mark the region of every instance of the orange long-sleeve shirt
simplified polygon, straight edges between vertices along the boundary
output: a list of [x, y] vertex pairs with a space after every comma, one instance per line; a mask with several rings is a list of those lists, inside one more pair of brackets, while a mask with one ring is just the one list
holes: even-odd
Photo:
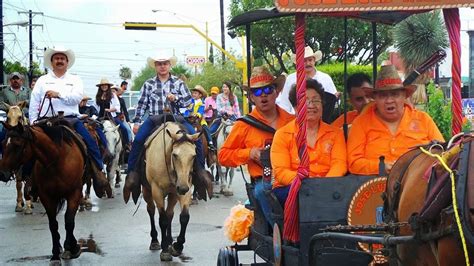
[[[233, 127], [230, 134], [219, 151], [218, 158], [220, 164], [227, 167], [236, 167], [244, 164], [248, 164], [248, 170], [252, 178], [253, 177], [262, 176], [263, 170], [261, 166], [254, 161], [250, 159], [250, 150], [255, 147], [264, 147], [266, 140], [273, 140], [273, 134], [263, 131], [251, 126], [246, 123], [238, 120]], [[277, 107], [279, 115], [277, 122], [277, 129], [282, 127], [295, 118], [295, 117], [284, 110], [278, 107]], [[255, 108], [250, 114], [259, 120], [267, 124], [270, 124]]]
[[[307, 146], [307, 150], [309, 155], [309, 177], [327, 177], [343, 176], [347, 171], [347, 158], [345, 141], [343, 131], [339, 128], [327, 124], [321, 121], [315, 145], [314, 147]], [[273, 184], [273, 188], [290, 185], [293, 180], [296, 176], [298, 167], [300, 162], [298, 154], [298, 148], [296, 138], [298, 128], [295, 119], [276, 132], [271, 149], [271, 160], [275, 178]]]
[[[352, 110], [352, 111], [347, 112], [346, 116], [347, 122], [348, 125], [352, 124], [352, 123], [359, 114], [356, 110]], [[336, 120], [331, 123], [331, 125], [336, 127], [338, 128], [342, 128], [344, 123], [344, 114], [341, 114]]]
[[349, 171], [354, 174], [374, 175], [379, 173], [379, 157], [383, 155], [385, 158], [385, 162], [394, 162], [411, 148], [421, 144], [426, 144], [433, 140], [444, 141], [443, 137], [433, 120], [427, 113], [414, 109], [408, 105], [405, 105], [404, 113], [398, 129], [396, 133], [392, 135], [389, 129], [375, 113], [375, 105], [371, 105], [366, 112], [361, 113], [353, 122], [349, 135], [347, 144], [348, 162]]

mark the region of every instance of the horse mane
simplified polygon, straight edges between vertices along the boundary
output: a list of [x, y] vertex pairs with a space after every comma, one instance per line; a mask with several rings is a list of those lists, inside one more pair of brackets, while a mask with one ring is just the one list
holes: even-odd
[[74, 141], [74, 137], [72, 133], [63, 126], [68, 126], [67, 122], [65, 121], [61, 121], [54, 125], [41, 124], [37, 126], [42, 129], [44, 132], [55, 144], [60, 145], [63, 141], [71, 145]]

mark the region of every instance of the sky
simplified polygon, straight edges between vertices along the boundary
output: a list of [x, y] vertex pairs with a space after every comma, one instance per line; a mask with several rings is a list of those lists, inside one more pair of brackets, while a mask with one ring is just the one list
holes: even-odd
[[[126, 22], [151, 22], [165, 24], [192, 24], [203, 32], [208, 21], [209, 37], [219, 44], [221, 43], [220, 26], [219, 0], [153, 0], [100, 0], [3, 0], [4, 25], [9, 24], [17, 24], [28, 20], [28, 15], [17, 13], [31, 10], [35, 12], [44, 12], [33, 17], [33, 24], [41, 24], [33, 29], [34, 56], [33, 60], [39, 62], [43, 66], [43, 48], [61, 45], [74, 51], [76, 58], [74, 66], [70, 69], [71, 73], [79, 75], [83, 79], [85, 90], [88, 95], [95, 95], [97, 89], [95, 85], [103, 77], [114, 83], [120, 83], [119, 70], [123, 65], [132, 69], [132, 78], [136, 75], [145, 67], [147, 57], [152, 56], [162, 51], [171, 55], [175, 54], [180, 62], [184, 64], [186, 56], [206, 56], [206, 40], [191, 29], [174, 28], [170, 29], [161, 28], [154, 31], [125, 30], [122, 24]], [[28, 28], [12, 25], [4, 27], [5, 45], [4, 57], [10, 60], [19, 61], [25, 66], [29, 66], [28, 47]], [[231, 39], [226, 33], [226, 48], [230, 48], [236, 51], [238, 56], [241, 52], [240, 41]], [[225, 24], [227, 24], [229, 0], [224, 0]], [[156, 13], [151, 10], [161, 10]]]
[[[166, 24], [192, 24], [204, 33], [207, 20], [210, 38], [220, 44], [220, 27], [219, 0], [80, 0], [3, 0], [4, 24], [17, 24], [28, 20], [28, 15], [17, 13], [30, 10], [44, 13], [33, 16], [33, 24], [41, 24], [33, 29], [34, 59], [43, 67], [43, 48], [61, 45], [74, 50], [76, 57], [76, 61], [70, 72], [80, 76], [84, 80], [86, 94], [93, 96], [97, 90], [95, 86], [103, 77], [114, 83], [120, 83], [119, 70], [123, 65], [132, 69], [132, 79], [145, 67], [147, 58], [161, 51], [176, 55], [181, 63], [185, 64], [185, 56], [206, 56], [206, 41], [191, 29], [159, 28], [155, 31], [125, 30], [122, 24], [126, 22], [152, 22]], [[28, 28], [14, 25], [4, 26], [5, 51], [3, 56], [9, 60], [21, 62], [24, 66], [28, 66]], [[469, 43], [466, 30], [474, 30], [474, 11], [470, 9], [461, 9], [462, 27], [461, 31], [463, 76], [468, 76], [468, 55]], [[226, 33], [226, 48], [231, 48], [239, 57], [242, 49], [239, 38], [231, 39]], [[450, 76], [450, 57], [441, 67], [441, 76]], [[224, 0], [225, 25], [228, 21], [230, 0]]]

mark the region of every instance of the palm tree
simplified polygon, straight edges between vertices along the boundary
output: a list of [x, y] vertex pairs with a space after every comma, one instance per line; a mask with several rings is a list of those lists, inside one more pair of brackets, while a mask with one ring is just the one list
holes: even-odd
[[131, 78], [132, 72], [130, 68], [125, 66], [123, 66], [119, 71], [119, 76], [124, 80], [126, 80]]
[[[449, 44], [446, 29], [439, 11], [424, 13], [411, 16], [400, 23], [394, 28], [393, 33], [395, 44], [404, 63], [405, 69], [405, 75], [407, 75], [433, 54], [436, 50], [447, 48]], [[413, 104], [426, 102], [426, 93], [424, 85], [428, 82], [429, 76], [426, 74], [420, 76], [415, 82], [419, 87], [412, 98]]]

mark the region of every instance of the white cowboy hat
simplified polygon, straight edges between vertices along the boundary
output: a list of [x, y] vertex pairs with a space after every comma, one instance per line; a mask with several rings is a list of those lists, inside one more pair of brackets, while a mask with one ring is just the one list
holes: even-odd
[[52, 69], [51, 60], [53, 55], [59, 53], [66, 55], [66, 56], [68, 60], [68, 69], [71, 68], [75, 61], [75, 56], [74, 52], [70, 49], [67, 49], [61, 46], [56, 46], [52, 48], [47, 48], [47, 49], [44, 54], [44, 67]]
[[[316, 62], [320, 61], [322, 58], [322, 52], [319, 50], [318, 49], [315, 53], [313, 50], [310, 46], [306, 46], [304, 52], [304, 58], [314, 57]], [[292, 56], [293, 61], [296, 62], [296, 56], [294, 53]]]
[[162, 62], [169, 61], [171, 65], [171, 67], [175, 66], [177, 62], [177, 57], [173, 56], [168, 56], [164, 54], [161, 53], [155, 56], [147, 58], [147, 62], [150, 67], [154, 69], [155, 67], [155, 62]]

